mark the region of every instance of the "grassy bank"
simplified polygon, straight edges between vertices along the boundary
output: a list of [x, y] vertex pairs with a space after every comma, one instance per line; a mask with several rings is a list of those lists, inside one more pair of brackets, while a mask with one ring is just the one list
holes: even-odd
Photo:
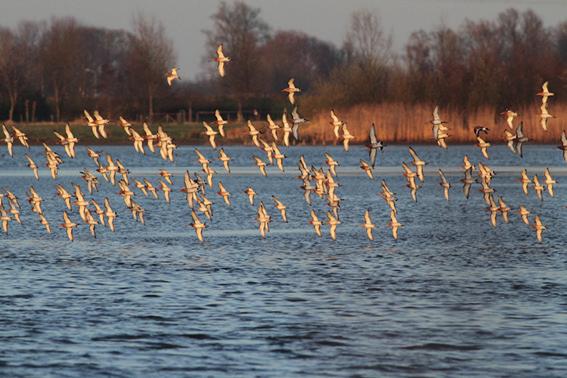
[[[336, 109], [341, 119], [347, 123], [350, 131], [355, 137], [353, 143], [367, 143], [369, 125], [374, 122], [377, 127], [379, 137], [387, 143], [432, 143], [432, 135], [430, 121], [433, 106], [396, 104], [360, 105], [347, 109]], [[475, 126], [482, 125], [491, 129], [487, 140], [493, 144], [504, 143], [503, 131], [507, 128], [504, 117], [495, 108], [483, 108], [473, 112], [464, 112], [440, 108], [441, 118], [449, 122], [449, 144], [475, 143], [476, 139], [472, 131]], [[558, 143], [562, 130], [567, 129], [567, 105], [550, 103], [549, 110], [555, 117], [548, 122], [548, 131], [542, 130], [539, 120], [539, 105], [521, 109], [514, 109], [520, 114], [514, 124], [524, 121], [524, 132], [532, 143]], [[332, 127], [329, 123], [329, 111], [324, 111], [312, 117], [310, 122], [300, 127], [301, 143], [307, 145], [323, 145], [335, 143], [335, 138]], [[177, 145], [204, 144], [208, 142], [201, 123], [169, 123], [161, 125]], [[85, 123], [71, 123], [73, 132], [83, 145], [111, 144], [116, 145], [131, 143], [124, 131], [115, 123], [107, 127], [108, 139], [96, 139]], [[64, 134], [64, 124], [46, 123], [23, 124], [19, 123], [17, 127], [28, 135], [30, 143], [36, 145], [43, 143], [56, 144], [58, 140], [53, 133], [57, 132]], [[222, 139], [222, 144], [252, 144], [245, 124], [229, 123], [225, 128], [227, 136]], [[252, 121], [257, 129], [263, 131], [263, 137], [270, 142], [271, 136], [264, 121]], [[142, 125], [136, 124], [132, 127], [144, 136]], [[150, 126], [154, 133], [157, 129], [156, 123]]]

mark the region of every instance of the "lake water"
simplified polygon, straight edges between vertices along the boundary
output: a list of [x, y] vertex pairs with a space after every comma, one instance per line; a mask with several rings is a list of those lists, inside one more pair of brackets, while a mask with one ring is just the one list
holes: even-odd
[[[214, 216], [205, 232], [205, 243], [197, 241], [181, 188], [183, 170], [199, 171], [192, 146], [179, 148], [174, 165], [153, 156], [140, 156], [130, 147], [99, 147], [121, 161], [132, 171], [132, 178], [146, 177], [157, 185], [159, 168], [167, 168], [175, 174], [171, 205], [142, 196], [135, 188], [136, 199], [146, 210], [146, 226], [134, 222], [117, 193], [118, 189], [101, 179], [101, 189], [91, 197], [100, 201], [108, 195], [119, 215], [116, 234], [99, 227], [97, 240], [92, 238], [83, 224], [77, 230], [75, 243], [68, 242], [61, 227], [64, 204], [55, 194], [55, 182], [71, 189], [72, 182], [85, 186], [77, 173], [84, 168], [96, 169], [81, 147], [77, 159], [63, 163], [60, 176], [54, 183], [43, 169], [37, 183], [25, 165], [24, 150], [16, 147], [14, 160], [0, 147], [0, 190], [10, 189], [22, 200], [22, 226], [12, 223], [9, 235], [0, 235], [0, 375], [13, 377], [80, 376], [276, 376], [429, 376], [464, 376], [565, 377], [567, 373], [567, 241], [564, 230], [567, 219], [567, 171], [560, 152], [553, 146], [526, 146], [523, 161], [501, 146], [491, 147], [489, 165], [497, 171], [492, 185], [514, 210], [522, 203], [548, 226], [542, 243], [537, 242], [534, 232], [513, 214], [510, 222], [493, 229], [477, 183], [468, 200], [463, 197], [460, 180], [463, 154], [468, 154], [475, 163], [481, 159], [477, 147], [452, 145], [447, 151], [423, 145], [415, 148], [428, 163], [425, 182], [414, 204], [402, 176], [400, 162], [411, 160], [406, 147], [389, 145], [380, 156], [375, 180], [369, 180], [358, 167], [358, 160], [367, 158], [366, 148], [354, 146], [348, 154], [336, 147], [288, 148], [285, 176], [270, 168], [268, 178], [260, 176], [251, 159], [252, 154], [264, 155], [251, 147], [225, 147], [233, 159], [233, 175], [225, 175], [218, 161], [212, 163], [233, 199], [230, 208], [210, 189], [207, 196], [214, 201]], [[304, 154], [308, 163], [321, 167], [327, 150], [340, 162], [338, 195], [343, 199], [337, 242], [330, 239], [326, 225], [323, 238], [317, 238], [308, 222], [309, 207], [304, 202], [296, 169], [299, 155]], [[537, 200], [532, 190], [527, 198], [521, 191], [518, 172], [525, 165], [530, 173], [541, 175], [548, 166], [557, 177], [556, 197]], [[255, 223], [256, 208], [249, 205], [243, 191], [251, 184], [273, 218], [270, 234], [262, 241]], [[378, 194], [382, 177], [398, 195], [400, 240], [391, 239], [388, 208]], [[32, 184], [44, 199], [44, 211], [55, 232], [48, 236], [27, 204], [25, 192]], [[436, 167], [444, 167], [453, 186], [448, 204], [443, 198]], [[375, 241], [369, 241], [360, 225], [368, 207], [376, 224]], [[270, 199], [274, 193], [288, 206], [289, 223], [282, 222]], [[33, 147], [29, 153], [43, 166], [43, 148]], [[326, 201], [315, 199], [313, 206], [323, 220]], [[211, 159], [217, 156], [210, 148], [198, 147]], [[75, 209], [70, 218], [80, 220]]]

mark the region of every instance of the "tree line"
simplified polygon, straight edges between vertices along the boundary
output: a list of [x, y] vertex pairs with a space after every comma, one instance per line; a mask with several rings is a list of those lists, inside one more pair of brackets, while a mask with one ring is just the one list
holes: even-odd
[[[243, 109], [256, 109], [261, 113], [280, 114], [286, 104], [280, 91], [291, 76], [302, 90], [300, 106], [304, 113], [324, 112], [331, 108], [383, 103], [434, 104], [470, 112], [489, 105], [497, 111], [532, 104], [542, 82], [548, 80], [558, 99], [567, 97], [567, 21], [547, 28], [536, 12], [508, 9], [491, 20], [465, 21], [458, 29], [441, 25], [430, 31], [419, 30], [412, 34], [401, 52], [394, 52], [391, 45], [392, 36], [385, 32], [378, 15], [367, 10], [356, 11], [352, 15], [342, 45], [338, 46], [302, 32], [291, 30], [274, 30], [262, 18], [261, 9], [249, 6], [243, 1], [221, 2], [211, 18], [210, 28], [204, 31], [207, 40], [202, 74], [193, 81], [184, 79], [168, 89], [164, 75], [176, 62], [176, 54], [171, 40], [159, 20], [142, 14], [134, 15], [130, 30], [114, 30], [85, 25], [72, 18], [57, 18], [40, 22], [22, 21], [15, 29], [0, 28], [0, 119], [29, 122], [38, 121], [64, 121], [78, 118], [84, 108], [99, 109], [109, 116], [143, 117], [150, 120], [158, 113], [223, 109], [242, 113]], [[225, 52], [232, 60], [226, 67], [227, 77], [219, 78], [211, 61], [218, 44], [223, 44]]]

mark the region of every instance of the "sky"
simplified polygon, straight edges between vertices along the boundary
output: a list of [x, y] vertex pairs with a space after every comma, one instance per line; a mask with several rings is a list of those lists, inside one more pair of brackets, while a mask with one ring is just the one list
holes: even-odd
[[[302, 31], [326, 41], [341, 45], [348, 26], [350, 13], [363, 7], [379, 14], [385, 30], [392, 34], [394, 51], [400, 51], [412, 32], [420, 29], [431, 30], [442, 23], [450, 27], [457, 27], [466, 19], [494, 19], [498, 13], [512, 7], [520, 10], [533, 9], [543, 20], [546, 26], [551, 26], [567, 19], [567, 0], [289, 0], [245, 0], [249, 5], [262, 8], [261, 17], [275, 30], [295, 30]], [[215, 0], [10, 0], [0, 0], [0, 26], [13, 27], [21, 20], [44, 20], [52, 17], [73, 16], [85, 24], [118, 29], [130, 29], [133, 15], [139, 12], [155, 16], [164, 23], [168, 35], [173, 41], [182, 75], [193, 79], [202, 72], [202, 59], [205, 49], [205, 38], [202, 30], [210, 28], [212, 24], [210, 17], [215, 11], [220, 1]]]

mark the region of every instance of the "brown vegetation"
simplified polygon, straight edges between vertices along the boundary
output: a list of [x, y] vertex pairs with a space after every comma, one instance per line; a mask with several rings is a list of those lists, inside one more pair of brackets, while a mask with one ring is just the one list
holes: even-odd
[[[262, 120], [268, 112], [278, 119], [284, 109], [292, 110], [281, 90], [292, 76], [302, 91], [298, 98], [299, 112], [312, 121], [303, 127], [304, 143], [329, 143], [335, 141], [328, 124], [329, 109], [336, 108], [360, 143], [365, 139], [370, 122], [375, 121], [385, 142], [431, 141], [430, 119], [433, 106], [439, 105], [444, 118], [450, 122], [451, 143], [474, 141], [471, 129], [478, 124], [493, 128], [497, 140], [503, 128], [503, 119], [499, 114], [507, 109], [519, 112], [526, 125], [526, 134], [536, 142], [555, 141], [565, 125], [567, 97], [567, 21], [547, 28], [534, 11], [519, 12], [511, 8], [491, 20], [466, 21], [458, 28], [439, 27], [431, 31], [416, 31], [408, 40], [402, 54], [391, 50], [391, 36], [384, 32], [378, 15], [364, 10], [354, 12], [342, 46], [336, 46], [298, 31], [284, 30], [273, 32], [261, 16], [261, 9], [247, 6], [243, 1], [221, 2], [212, 17], [211, 29], [206, 31], [207, 46], [203, 61], [207, 74], [192, 82], [184, 76], [169, 89], [164, 76], [175, 63], [175, 53], [162, 25], [155, 19], [138, 15], [132, 24], [132, 31], [112, 30], [84, 25], [72, 18], [53, 19], [48, 22], [24, 22], [15, 29], [0, 28], [0, 118], [16, 122], [59, 121], [76, 120], [84, 109], [98, 109], [106, 117], [116, 119], [120, 115], [137, 122], [142, 120], [188, 122], [211, 119], [213, 110], [219, 109], [241, 123], [257, 113]], [[550, 101], [550, 112], [558, 118], [550, 120], [549, 133], [541, 130], [537, 116], [539, 98], [535, 96], [546, 79], [555, 95]], [[213, 58], [217, 45], [222, 43], [231, 60], [222, 79], [216, 73]]]
[[[358, 105], [344, 109], [335, 109], [342, 120], [348, 124], [349, 131], [355, 136], [353, 143], [365, 143], [368, 139], [369, 128], [372, 123], [376, 124], [378, 136], [386, 143], [433, 143], [432, 127], [429, 122], [432, 118], [433, 104], [427, 105], [416, 105], [383, 103], [378, 105]], [[504, 116], [493, 107], [485, 106], [471, 112], [466, 112], [453, 108], [439, 108], [442, 119], [448, 121], [449, 133], [448, 144], [455, 143], [467, 143], [476, 142], [473, 127], [480, 125], [490, 128], [490, 133], [487, 140], [495, 144], [504, 142], [504, 136], [503, 132], [507, 127]], [[548, 122], [548, 132], [542, 129], [539, 122], [539, 106], [536, 105], [517, 109], [519, 116], [515, 121], [516, 126], [520, 122], [524, 122], [524, 132], [529, 139], [531, 143], [559, 143], [562, 130], [567, 130], [567, 104], [554, 105], [550, 104], [551, 113], [558, 117]], [[324, 112], [316, 115], [309, 124], [302, 129], [302, 134], [311, 139], [312, 143], [319, 144], [331, 143], [335, 141], [332, 127], [329, 123], [330, 119], [329, 112]]]

